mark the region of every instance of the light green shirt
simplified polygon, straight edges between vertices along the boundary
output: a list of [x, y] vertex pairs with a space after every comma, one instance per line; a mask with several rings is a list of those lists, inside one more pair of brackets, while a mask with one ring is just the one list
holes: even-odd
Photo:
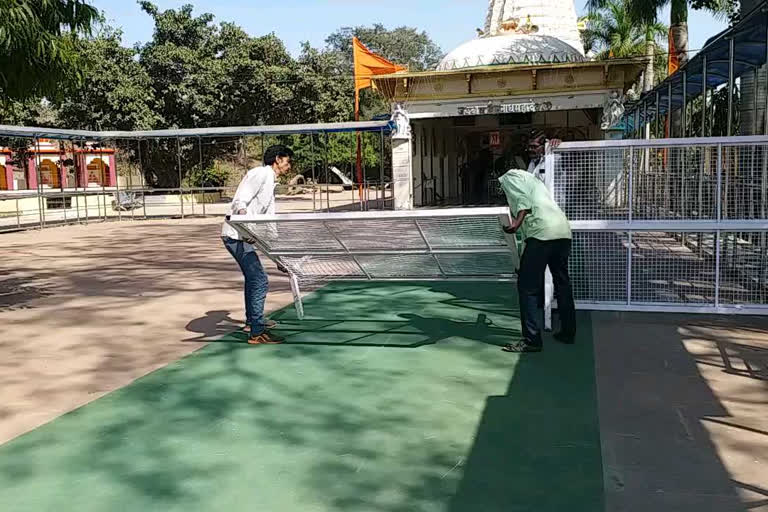
[[522, 170], [510, 170], [498, 179], [504, 191], [513, 217], [523, 210], [531, 210], [526, 216], [519, 231], [523, 239], [534, 238], [542, 241], [572, 238], [569, 220], [551, 197], [550, 193], [542, 181], [532, 174]]

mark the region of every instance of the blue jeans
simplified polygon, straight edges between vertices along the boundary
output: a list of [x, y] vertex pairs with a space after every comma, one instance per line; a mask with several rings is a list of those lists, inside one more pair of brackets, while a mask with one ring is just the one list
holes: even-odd
[[245, 300], [246, 320], [251, 327], [251, 336], [261, 335], [265, 330], [264, 307], [268, 289], [268, 277], [253, 246], [243, 241], [224, 237], [223, 242], [226, 248], [237, 262], [245, 278], [244, 292]]

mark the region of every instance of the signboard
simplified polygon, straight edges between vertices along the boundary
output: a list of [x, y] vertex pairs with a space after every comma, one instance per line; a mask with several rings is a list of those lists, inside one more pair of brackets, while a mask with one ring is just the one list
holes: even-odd
[[489, 145], [492, 147], [500, 147], [501, 145], [500, 136], [500, 132], [496, 131], [497, 132], [490, 132], [489, 137]]
[[485, 105], [465, 105], [456, 107], [458, 115], [471, 115], [529, 113], [538, 112], [545, 112], [552, 109], [552, 103], [548, 101], [537, 103], [533, 101], [518, 103], [496, 103], [490, 102]]

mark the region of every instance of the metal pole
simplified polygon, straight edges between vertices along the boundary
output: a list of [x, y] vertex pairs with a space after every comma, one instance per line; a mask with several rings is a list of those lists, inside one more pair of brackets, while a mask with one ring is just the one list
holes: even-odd
[[[718, 144], [717, 149], [717, 168], [716, 195], [717, 199], [716, 208], [716, 219], [719, 223], [722, 219], [722, 207], [721, 188], [722, 166], [722, 144]], [[715, 267], [715, 307], [719, 306], [720, 271], [721, 261], [721, 232], [718, 228], [716, 232], [715, 249], [714, 247], [716, 260]]]
[[329, 172], [328, 151], [329, 141], [328, 132], [325, 132], [324, 135], [325, 146], [324, 153], [324, 160], [326, 188], [326, 195], [327, 211], [330, 212], [330, 202], [329, 179]]
[[632, 266], [633, 240], [632, 231], [627, 231], [628, 239], [627, 257], [626, 280], [626, 288], [627, 292], [626, 299], [626, 304], [629, 305], [631, 304], [632, 289]]
[[[382, 192], [382, 197], [379, 206], [380, 209], [384, 209], [384, 197], [383, 199], [384, 183], [385, 178], [384, 175], [384, 170], [385, 150], [384, 130], [383, 127], [380, 131], [380, 172], [379, 187]], [[379, 191], [377, 188], [376, 198], [377, 196], [377, 202], [379, 202]]]
[[708, 67], [707, 60], [707, 56], [705, 53], [702, 58], [702, 104], [701, 127], [701, 137], [706, 137], [706, 130], [707, 96], [708, 92], [707, 87], [707, 71]]
[[660, 120], [661, 116], [660, 111], [660, 93], [658, 88], [655, 95], [655, 126], [656, 138], [663, 138], [660, 129]]
[[634, 128], [635, 134], [634, 138], [639, 139], [641, 131], [640, 126], [640, 109], [636, 107], [635, 110], [635, 121]]
[[82, 170], [85, 176], [85, 181], [83, 184], [83, 191], [85, 218], [85, 222], [87, 226], [89, 220], [88, 203], [88, 179], [89, 179], [87, 166], [86, 147], [86, 142], [84, 138], [81, 138], [82, 157], [82, 164], [85, 165], [85, 169]]
[[313, 212], [316, 211], [316, 190], [317, 186], [315, 169], [316, 165], [315, 153], [314, 142], [314, 134], [310, 133], [310, 159], [311, 163], [312, 175], [312, 194], [313, 208]]
[[[203, 169], [203, 167], [202, 139], [198, 135], [198, 144], [199, 162], [201, 173]], [[204, 218], [206, 215], [206, 195], [207, 191], [204, 188], [202, 195], [203, 199], [202, 203], [203, 213]]]
[[74, 140], [71, 142], [72, 150], [73, 162], [75, 170], [75, 193], [74, 195], [76, 214], [78, 225], [80, 222], [79, 199], [79, 195], [77, 191], [77, 183], [79, 170], [77, 152]]
[[643, 102], [643, 123], [642, 127], [643, 131], [643, 139], [649, 139], [650, 137], [648, 117], [648, 111], [647, 98]]
[[99, 139], [99, 155], [101, 174], [102, 195], [102, 199], [104, 211], [103, 221], [107, 221], [107, 215], [105, 177], [104, 172], [105, 166], [103, 158], [103, 141]]
[[733, 115], [732, 111], [733, 107], [734, 74], [734, 62], [735, 40], [732, 36], [729, 41], [729, 59], [728, 82], [728, 105], [727, 132], [726, 136], [733, 136], [733, 127], [732, 129], [733, 119]]
[[116, 183], [115, 181], [116, 189], [116, 199], [115, 203], [117, 208], [118, 214], [118, 221], [122, 221], [121, 210], [119, 203], [120, 198], [119, 193], [120, 189], [119, 188], [119, 176], [117, 168], [117, 140], [113, 149], [115, 157], [115, 175]]
[[41, 229], [45, 227], [44, 200], [42, 196], [42, 175], [40, 169], [40, 147], [39, 138], [35, 138], [36, 150], [36, 154], [35, 158], [36, 164], [37, 187], [38, 197], [39, 217], [40, 227]]
[[19, 201], [17, 197], [15, 200], [16, 215], [17, 223], [17, 228], [20, 228], [21, 224], [20, 220]]
[[[686, 217], [686, 175], [686, 148], [683, 147], [679, 150], [682, 154], [680, 165], [681, 178], [680, 187], [680, 212], [685, 219]], [[686, 137], [687, 135], [686, 127], [687, 115], [687, 71], [685, 68], [682, 72], [682, 85], [681, 130], [681, 137]], [[685, 245], [686, 236], [684, 232], [681, 236], [682, 242]]]
[[146, 189], [144, 177], [145, 176], [144, 172], [142, 155], [141, 150], [141, 139], [138, 139], [138, 150], [139, 168], [142, 178], [142, 204], [144, 216], [145, 221], [147, 218], [146, 204], [146, 200], [145, 189]]
[[177, 146], [177, 165], [179, 184], [180, 199], [181, 211], [181, 218], [184, 219], [184, 205], [182, 183], [181, 158], [180, 142], [180, 138], [178, 137], [176, 138]]

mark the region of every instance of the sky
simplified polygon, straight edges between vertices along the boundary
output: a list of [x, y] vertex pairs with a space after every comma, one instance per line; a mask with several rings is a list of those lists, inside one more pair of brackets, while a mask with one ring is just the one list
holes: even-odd
[[[169, 0], [153, 0], [161, 9], [176, 8], [189, 3], [195, 6], [195, 14], [210, 12], [220, 21], [233, 21], [252, 35], [261, 35], [273, 32], [280, 37], [292, 53], [297, 54], [302, 41], [308, 41], [315, 47], [323, 46], [326, 36], [340, 27], [381, 23], [390, 28], [405, 25], [425, 30], [445, 53], [467, 40], [475, 37], [475, 28], [483, 26], [488, 0], [387, 0], [382, 2], [367, 0]], [[136, 0], [91, 0], [91, 4], [104, 12], [111, 25], [123, 28], [123, 43], [128, 46], [151, 39], [153, 28], [149, 16], [143, 13]], [[726, 22], [714, 19], [709, 13], [692, 11], [689, 16], [689, 45], [691, 50], [700, 49], [708, 38], [725, 28]], [[586, 0], [574, 0], [578, 15], [583, 14]], [[668, 21], [669, 14], [666, 9], [661, 18]]]

